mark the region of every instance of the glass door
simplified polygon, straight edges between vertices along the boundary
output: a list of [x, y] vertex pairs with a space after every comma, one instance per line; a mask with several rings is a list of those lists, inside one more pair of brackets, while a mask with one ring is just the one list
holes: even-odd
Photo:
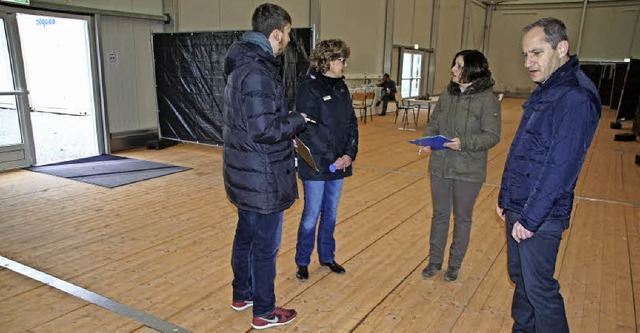
[[408, 51], [403, 52], [402, 74], [401, 81], [401, 93], [403, 98], [418, 97], [420, 93], [421, 84], [422, 80], [423, 54], [422, 52]]
[[20, 44], [18, 28], [15, 13], [8, 13], [0, 10], [0, 171], [33, 165], [35, 161], [35, 151], [32, 144], [33, 140], [30, 117], [30, 110]]

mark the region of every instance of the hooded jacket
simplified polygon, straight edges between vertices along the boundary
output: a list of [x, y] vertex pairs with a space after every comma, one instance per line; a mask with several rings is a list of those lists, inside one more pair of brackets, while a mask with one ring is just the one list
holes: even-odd
[[354, 162], [358, 151], [358, 132], [357, 121], [353, 108], [349, 90], [342, 78], [330, 78], [311, 69], [310, 72], [302, 82], [298, 88], [296, 99], [296, 110], [306, 114], [311, 119], [315, 120], [316, 124], [309, 124], [299, 137], [309, 148], [319, 172], [317, 173], [306, 163], [299, 158], [298, 169], [300, 180], [333, 180], [347, 177], [352, 175], [352, 166], [347, 167], [344, 171], [340, 170], [333, 173], [329, 171], [329, 166], [340, 157], [347, 154]]
[[424, 132], [424, 136], [442, 135], [448, 138], [459, 137], [461, 144], [461, 150], [444, 149], [432, 151], [429, 164], [429, 172], [433, 175], [440, 177], [475, 182], [485, 182], [486, 176], [488, 149], [499, 143], [501, 128], [501, 115], [500, 104], [492, 91], [494, 83], [493, 78], [481, 78], [473, 81], [469, 87], [462, 93], [458, 84], [450, 82], [446, 90], [441, 94], [428, 124]]
[[228, 199], [240, 209], [265, 214], [279, 212], [291, 206], [298, 196], [294, 160], [293, 137], [306, 126], [304, 117], [296, 113], [289, 113], [285, 100], [283, 84], [278, 73], [278, 62], [267, 39], [261, 34], [254, 32], [247, 32], [242, 36], [242, 41], [234, 43], [228, 50], [224, 64], [225, 73], [228, 77], [225, 89], [224, 124], [223, 133], [223, 176]]
[[597, 89], [591, 81], [579, 68], [579, 62], [577, 56], [572, 56], [569, 61], [560, 67], [543, 83], [536, 88], [530, 97], [523, 105], [523, 114], [505, 163], [498, 204], [503, 209], [521, 214], [520, 224], [529, 231], [536, 232], [544, 222], [553, 220], [568, 223], [571, 213], [575, 186], [587, 150], [591, 142], [600, 117], [601, 103]]

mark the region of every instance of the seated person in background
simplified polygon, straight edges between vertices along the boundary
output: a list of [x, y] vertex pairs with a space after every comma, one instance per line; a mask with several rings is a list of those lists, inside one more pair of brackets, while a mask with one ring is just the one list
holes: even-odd
[[388, 73], [383, 74], [383, 81], [376, 85], [382, 88], [381, 95], [381, 99], [376, 104], [378, 107], [381, 101], [383, 103], [383, 107], [382, 111], [380, 115], [382, 116], [386, 115], [387, 107], [389, 100], [395, 100], [395, 95], [397, 91], [395, 81], [391, 80]]

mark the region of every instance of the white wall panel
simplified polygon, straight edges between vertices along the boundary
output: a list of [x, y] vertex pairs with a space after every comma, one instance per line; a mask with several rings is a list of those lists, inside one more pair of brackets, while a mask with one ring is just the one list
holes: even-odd
[[131, 11], [135, 13], [143, 13], [153, 15], [162, 15], [166, 12], [163, 7], [163, 3], [162, 0], [131, 0]]
[[485, 7], [472, 2], [468, 2], [466, 12], [467, 19], [466, 22], [468, 26], [463, 37], [463, 45], [462, 49], [475, 49], [482, 52], [484, 36], [485, 16]]
[[526, 25], [544, 17], [555, 17], [560, 19], [566, 24], [569, 34], [570, 53], [574, 53], [577, 46], [578, 32], [580, 25], [582, 6], [575, 6], [571, 8], [559, 8], [549, 9], [539, 8], [498, 10], [493, 12], [490, 31], [489, 50], [488, 55], [497, 90], [504, 90], [511, 93], [526, 94], [532, 91], [535, 87], [524, 67], [522, 52], [522, 30]]
[[106, 112], [108, 116], [110, 133], [115, 133], [145, 129], [157, 129], [157, 109], [155, 99], [155, 84], [152, 66], [152, 55], [150, 38], [153, 31], [162, 31], [162, 23], [157, 23], [152, 21], [113, 17], [102, 17], [102, 30], [105, 88], [107, 107]]
[[413, 8], [416, 0], [394, 0], [394, 20], [393, 39], [393, 43], [399, 45], [411, 45], [414, 26], [413, 22], [414, 12]]
[[635, 32], [633, 35], [633, 39], [632, 44], [630, 47], [631, 50], [630, 55], [631, 58], [640, 59], [640, 21], [638, 21], [636, 27]]
[[394, 0], [394, 20], [393, 43], [399, 45], [410, 46], [418, 43], [421, 47], [428, 48], [430, 44], [431, 31], [433, 12], [433, 0]]
[[253, 1], [223, 0], [219, 0], [221, 4], [220, 7], [220, 30], [251, 30], [251, 20], [254, 10], [260, 3], [256, 2], [255, 6]]
[[632, 6], [630, 7], [622, 6], [620, 7], [588, 7], [586, 15], [582, 43], [579, 52], [581, 59], [614, 60], [619, 60], [630, 57], [631, 46], [634, 38], [632, 31], [636, 25], [638, 18], [638, 11], [640, 11], [640, 6]]
[[49, 3], [80, 7], [122, 12], [152, 15], [163, 15], [163, 5], [162, 0], [111, 0], [107, 1], [101, 0], [39, 0], [38, 3]]
[[157, 102], [154, 71], [154, 67], [152, 51], [152, 32], [162, 32], [162, 28], [163, 23], [146, 21], [135, 21], [133, 27], [133, 34], [135, 47], [136, 87], [136, 97], [138, 117], [137, 129], [156, 129], [158, 125]]
[[178, 1], [177, 6], [178, 10], [177, 17], [178, 26], [176, 30], [181, 32], [194, 31], [213, 31], [236, 30], [251, 30], [251, 18], [256, 7], [263, 3], [268, 2], [276, 4], [286, 9], [291, 16], [293, 22], [292, 27], [309, 27], [309, 0], [260, 1], [256, 0], [189, 0], [187, 1]]
[[[288, 13], [292, 16], [293, 27], [311, 27], [310, 21], [309, 8], [309, 0], [282, 0], [279, 5], [286, 9]], [[276, 1], [272, 3], [277, 3]]]
[[208, 31], [221, 30], [220, 0], [191, 0], [187, 1], [178, 1], [177, 4], [177, 24], [176, 31], [182, 32], [197, 31]]
[[464, 12], [465, 0], [440, 0], [440, 4], [438, 24], [438, 32], [437, 43], [435, 52], [436, 58], [436, 73], [433, 93], [438, 94], [445, 89], [450, 81], [450, 71], [452, 58], [460, 50], [461, 46], [462, 31], [463, 27], [462, 23]]
[[352, 0], [348, 1], [334, 0], [320, 0], [322, 29], [318, 40], [337, 38], [342, 39], [350, 46], [351, 54], [349, 65], [346, 70], [346, 75], [360, 75], [364, 73], [381, 73], [383, 63], [384, 47], [386, 0]]
[[431, 34], [433, 18], [433, 4], [434, 0], [416, 0], [414, 15], [413, 40], [414, 45], [419, 43], [420, 47], [429, 48], [431, 41]]

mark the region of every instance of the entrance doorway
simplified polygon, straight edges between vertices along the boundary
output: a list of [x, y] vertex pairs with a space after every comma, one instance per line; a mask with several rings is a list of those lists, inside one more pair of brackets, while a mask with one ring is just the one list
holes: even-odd
[[0, 170], [52, 163], [97, 155], [104, 151], [102, 139], [102, 125], [95, 97], [98, 93], [96, 78], [97, 72], [92, 49], [92, 36], [89, 17], [32, 11], [10, 11], [0, 6], [0, 72], [6, 74], [0, 82], [0, 130]]
[[39, 165], [98, 155], [99, 151], [94, 102], [88, 27], [88, 21], [83, 19], [23, 14], [18, 13], [17, 17], [27, 85], [29, 92], [29, 98], [36, 162]]

